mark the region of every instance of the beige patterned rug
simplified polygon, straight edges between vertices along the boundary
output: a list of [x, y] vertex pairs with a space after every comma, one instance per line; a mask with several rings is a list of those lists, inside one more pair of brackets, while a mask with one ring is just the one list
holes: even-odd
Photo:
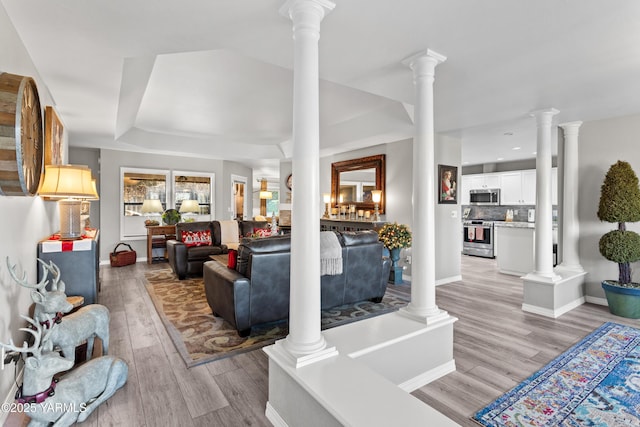
[[[235, 328], [221, 318], [214, 317], [206, 300], [202, 278], [191, 278], [179, 281], [169, 268], [145, 273], [147, 282], [146, 287], [160, 317], [177, 349], [188, 367], [194, 366], [222, 358], [257, 349], [272, 343], [288, 335], [288, 322], [284, 321], [254, 326], [250, 336], [243, 338], [239, 337]], [[394, 311], [408, 304], [406, 295], [389, 287], [381, 303], [366, 301], [333, 308], [322, 312], [322, 329], [330, 328], [366, 318]]]

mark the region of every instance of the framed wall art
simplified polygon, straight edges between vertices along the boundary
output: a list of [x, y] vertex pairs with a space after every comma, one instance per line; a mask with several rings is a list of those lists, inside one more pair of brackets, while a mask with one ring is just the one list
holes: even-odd
[[439, 204], [457, 204], [458, 176], [458, 170], [457, 166], [438, 165], [438, 189], [437, 191]]
[[45, 109], [45, 165], [62, 165], [64, 127], [57, 114], [52, 106], [46, 106]]

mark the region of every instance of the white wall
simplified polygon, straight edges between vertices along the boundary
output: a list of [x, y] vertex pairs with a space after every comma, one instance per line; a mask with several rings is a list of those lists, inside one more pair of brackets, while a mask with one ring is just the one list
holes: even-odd
[[[24, 321], [19, 318], [19, 314], [27, 314], [32, 301], [28, 291], [15, 285], [7, 272], [6, 261], [7, 256], [20, 269], [26, 270], [28, 281], [36, 282], [36, 261], [38, 241], [55, 232], [59, 226], [56, 202], [44, 202], [40, 197], [14, 197], [0, 196], [0, 233], [2, 240], [0, 247], [0, 341], [7, 343], [11, 337], [17, 345], [21, 345], [25, 334], [17, 330], [24, 325]], [[6, 14], [4, 7], [0, 3], [0, 72], [29, 76], [35, 79], [39, 93], [42, 107], [53, 104], [51, 99], [13, 25]], [[9, 369], [0, 372], [0, 403], [13, 401], [13, 397], [10, 393], [13, 385], [13, 367], [8, 365]], [[9, 414], [0, 411], [0, 426]]]
[[[636, 173], [640, 176], [640, 114], [612, 119], [586, 122], [580, 127], [579, 142], [579, 179], [578, 212], [580, 227], [579, 251], [581, 264], [588, 273], [586, 277], [586, 294], [591, 297], [605, 298], [600, 284], [603, 279], [618, 279], [618, 265], [601, 256], [598, 249], [598, 243], [601, 236], [611, 230], [615, 229], [617, 225], [599, 221], [597, 214], [601, 185], [610, 166], [620, 160], [628, 161]], [[633, 278], [636, 282], [640, 281], [640, 262], [632, 263]], [[640, 223], [627, 223], [628, 230], [640, 232]]]
[[[462, 228], [460, 213], [460, 195], [458, 195], [457, 204], [436, 204], [436, 216], [435, 220], [436, 226], [436, 280], [459, 279], [461, 274]], [[461, 141], [454, 138], [436, 135], [435, 163], [458, 167], [457, 185], [460, 185], [461, 173]], [[436, 181], [439, 190], [440, 181], [435, 165]], [[436, 190], [436, 197], [440, 193]]]
[[[213, 219], [228, 219], [228, 209], [231, 205], [231, 174], [247, 176], [249, 183], [253, 179], [251, 169], [233, 162], [211, 159], [161, 155], [113, 150], [100, 150], [100, 177], [101, 181], [100, 196], [100, 262], [108, 262], [108, 255], [120, 241], [120, 167], [133, 167], [215, 173], [214, 214]], [[135, 240], [127, 241], [138, 254], [139, 258], [146, 257], [146, 237]], [[249, 212], [253, 209], [249, 199]]]

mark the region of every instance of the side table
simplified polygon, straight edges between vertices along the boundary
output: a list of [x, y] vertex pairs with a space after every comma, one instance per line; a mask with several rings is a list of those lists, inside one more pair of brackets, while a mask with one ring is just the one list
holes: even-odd
[[153, 247], [161, 247], [166, 248], [166, 241], [175, 238], [176, 234], [176, 225], [164, 225], [162, 226], [146, 226], [147, 230], [147, 263], [152, 265], [153, 257]]
[[[60, 240], [58, 235], [54, 235], [38, 243], [37, 251], [38, 257], [45, 262], [53, 261], [60, 270], [61, 278], [65, 283], [65, 291], [67, 295], [81, 296], [87, 304], [97, 303], [100, 288], [98, 246], [99, 234], [98, 230], [90, 230], [82, 239], [72, 240]], [[37, 268], [38, 280], [42, 278], [42, 268]]]

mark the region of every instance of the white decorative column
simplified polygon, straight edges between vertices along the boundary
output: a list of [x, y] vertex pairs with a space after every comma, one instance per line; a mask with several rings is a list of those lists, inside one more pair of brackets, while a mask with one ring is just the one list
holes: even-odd
[[289, 334], [282, 344], [289, 354], [300, 363], [300, 359], [307, 355], [322, 351], [326, 348], [326, 342], [321, 332], [320, 315], [321, 300], [320, 285], [319, 177], [319, 94], [318, 43], [320, 35], [320, 24], [327, 11], [331, 11], [335, 4], [325, 0], [289, 0], [280, 10], [282, 14], [288, 16], [293, 22], [294, 55], [293, 110], [293, 151], [292, 172], [295, 179], [292, 201], [291, 263]]
[[584, 270], [580, 263], [578, 250], [579, 242], [578, 196], [578, 141], [579, 129], [582, 123], [580, 120], [559, 125], [563, 129], [564, 137], [564, 160], [563, 169], [564, 177], [563, 186], [564, 190], [562, 216], [562, 244], [563, 250], [561, 267], [581, 272]]
[[[552, 155], [551, 151], [552, 119], [559, 111], [551, 108], [530, 113], [537, 121], [536, 195], [535, 248], [534, 271], [523, 277], [523, 310], [549, 317], [556, 318], [576, 307], [584, 303], [583, 286], [585, 272], [579, 272], [575, 270], [567, 270], [560, 267], [553, 269], [553, 226], [552, 211], [551, 178]], [[572, 171], [563, 170], [565, 178], [563, 196], [565, 201], [569, 198], [574, 197], [577, 190], [577, 182], [571, 187], [567, 187], [567, 175], [575, 175], [577, 171], [577, 160]], [[564, 161], [565, 165], [575, 160], [575, 153], [565, 152]], [[563, 210], [563, 227], [572, 227], [567, 222], [567, 211]]]
[[433, 86], [436, 66], [445, 61], [446, 57], [431, 50], [426, 50], [402, 61], [412, 69], [416, 92], [414, 122], [415, 126], [415, 134], [413, 144], [413, 208], [412, 253], [413, 257], [412, 272], [411, 301], [406, 308], [401, 309], [402, 314], [431, 323], [447, 317], [447, 313], [439, 309], [436, 304], [435, 275], [435, 259], [436, 255], [435, 234], [435, 187], [434, 97]]
[[535, 111], [530, 114], [536, 118], [537, 124], [537, 145], [536, 168], [536, 207], [535, 230], [535, 250], [534, 275], [551, 280], [560, 279], [553, 271], [553, 228], [551, 182], [552, 161], [551, 140], [551, 128], [553, 116], [560, 112], [554, 108]]

